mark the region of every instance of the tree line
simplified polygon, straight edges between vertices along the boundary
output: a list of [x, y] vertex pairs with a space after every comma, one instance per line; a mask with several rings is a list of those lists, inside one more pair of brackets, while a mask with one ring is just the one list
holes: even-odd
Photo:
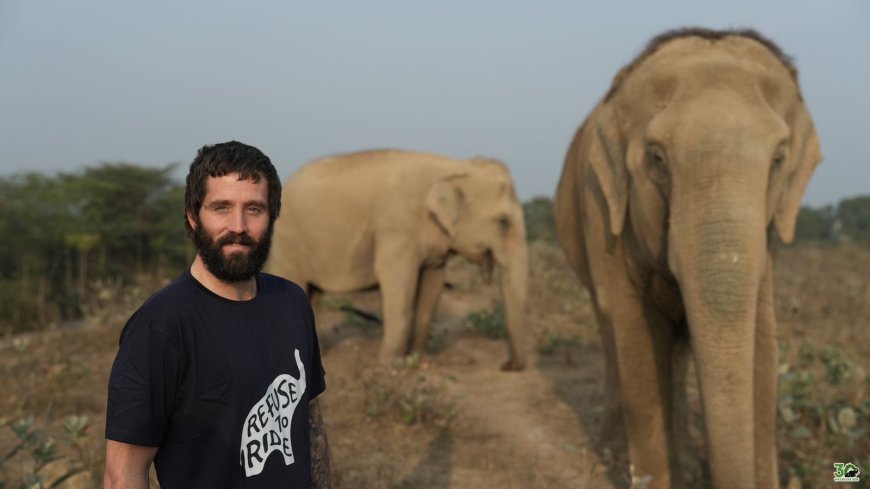
[[0, 178], [0, 334], [45, 328], [61, 322], [80, 318], [131, 284], [162, 279], [179, 272], [192, 255], [182, 222], [184, 188], [170, 176], [174, 165], [154, 169], [128, 163], [104, 163], [76, 173], [60, 173], [54, 176], [30, 173]]
[[[825, 242], [829, 243], [854, 242], [870, 245], [870, 194], [841, 200], [836, 206], [828, 205], [818, 208], [802, 206], [797, 219], [794, 242]], [[547, 197], [536, 197], [523, 204], [528, 241], [540, 240], [554, 244], [558, 242], [552, 200]]]
[[[183, 224], [184, 185], [171, 177], [175, 167], [151, 168], [129, 163], [103, 163], [76, 173], [59, 173], [53, 176], [37, 173], [19, 174], [0, 178], [0, 335], [41, 329], [67, 321], [82, 318], [105, 303], [118, 300], [118, 295], [131, 286], [150, 287], [175, 276], [190, 263], [194, 254]], [[803, 207], [799, 215], [796, 232], [796, 241], [835, 241], [852, 240], [870, 243], [870, 195], [842, 200], [838, 205], [819, 208]], [[551, 198], [537, 197], [523, 203], [529, 241], [557, 242]]]
[[802, 207], [797, 220], [795, 239], [799, 241], [832, 241], [836, 242], [851, 241], [870, 243], [870, 194], [841, 200], [837, 206], [829, 205], [819, 208]]

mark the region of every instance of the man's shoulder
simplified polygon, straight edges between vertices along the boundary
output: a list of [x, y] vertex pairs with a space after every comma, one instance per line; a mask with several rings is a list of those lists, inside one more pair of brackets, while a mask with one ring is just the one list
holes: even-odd
[[122, 330], [120, 337], [121, 343], [129, 334], [138, 335], [148, 333], [170, 340], [172, 344], [177, 344], [177, 327], [186, 311], [191, 311], [190, 305], [197, 295], [195, 286], [190, 278], [189, 273], [185, 272], [175, 280], [151, 295], [130, 317]]
[[140, 309], [156, 309], [161, 310], [170, 309], [175, 306], [183, 306], [188, 305], [191, 299], [196, 293], [197, 286], [187, 270], [172, 282], [157, 291], [144, 301]]
[[154, 325], [159, 325], [175, 321], [185, 315], [185, 311], [192, 311], [191, 305], [202, 295], [197, 289], [197, 285], [188, 272], [184, 272], [174, 281], [155, 292], [143, 302], [128, 320], [128, 325], [134, 323], [146, 323]]
[[294, 295], [306, 296], [304, 289], [299, 285], [292, 281], [282, 277], [264, 272], [259, 273], [259, 278], [264, 290], [270, 293], [284, 293]]

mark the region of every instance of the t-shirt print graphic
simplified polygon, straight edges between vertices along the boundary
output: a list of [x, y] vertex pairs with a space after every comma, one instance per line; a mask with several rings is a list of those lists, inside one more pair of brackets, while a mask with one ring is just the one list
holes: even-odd
[[283, 456], [285, 465], [293, 465], [294, 459], [290, 428], [293, 414], [306, 388], [305, 371], [298, 349], [295, 349], [295, 357], [299, 372], [299, 380], [287, 374], [281, 374], [272, 381], [263, 397], [252, 407], [244, 422], [240, 453], [240, 461], [245, 470], [246, 477], [250, 477], [261, 473], [270, 454], [277, 451]]

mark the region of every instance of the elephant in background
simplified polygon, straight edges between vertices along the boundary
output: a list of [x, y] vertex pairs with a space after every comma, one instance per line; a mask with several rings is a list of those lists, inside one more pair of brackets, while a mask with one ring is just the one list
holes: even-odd
[[422, 352], [427, 345], [431, 320], [445, 284], [445, 265], [449, 254], [458, 253], [481, 266], [487, 279], [494, 266], [499, 269], [509, 340], [509, 357], [502, 370], [521, 370], [526, 364], [526, 343], [524, 321], [527, 294], [528, 262], [523, 214], [508, 167], [491, 159], [457, 160], [431, 154], [393, 150], [377, 150], [338, 155], [311, 162], [290, 178], [283, 187], [282, 212], [275, 224], [273, 250], [267, 269], [305, 287], [315, 309], [321, 292], [345, 293], [379, 286], [382, 300], [384, 330], [380, 356], [383, 362], [403, 357], [410, 351]]
[[774, 230], [785, 243], [791, 242], [802, 195], [821, 156], [815, 128], [803, 102], [792, 62], [778, 47], [755, 31], [716, 31], [698, 28], [669, 31], [654, 38], [640, 55], [617, 74], [608, 93], [579, 128], [567, 153], [554, 204], [560, 241], [570, 263], [591, 294], [602, 337], [607, 368], [608, 411], [622, 421], [627, 438], [633, 484], [659, 488], [682, 485], [675, 452], [675, 386], [685, 374], [682, 356], [694, 352], [701, 392], [713, 488], [777, 488], [776, 414], [778, 354], [775, 327], [771, 241]]

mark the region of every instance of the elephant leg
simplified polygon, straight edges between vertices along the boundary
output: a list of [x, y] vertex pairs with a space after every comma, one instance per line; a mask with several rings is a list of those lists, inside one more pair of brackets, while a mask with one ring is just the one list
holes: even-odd
[[385, 364], [404, 357], [408, 351], [411, 329], [412, 309], [418, 283], [419, 267], [413, 254], [409, 250], [413, 248], [401, 241], [393, 246], [384, 246], [377, 250], [375, 260], [375, 273], [379, 283], [382, 301], [383, 317], [383, 340], [380, 353], [380, 360]]
[[523, 240], [520, 245], [515, 245], [508, 254], [510, 258], [502, 258], [501, 261], [509, 264], [501, 267], [501, 287], [508, 338], [509, 358], [500, 367], [502, 371], [516, 371], [523, 370], [527, 364], [528, 334], [526, 311], [528, 271], [527, 249]]
[[421, 269], [414, 318], [414, 327], [412, 351], [421, 353], [425, 352], [428, 343], [432, 318], [444, 288], [446, 266]]
[[[679, 482], [697, 485], [701, 472], [699, 459], [695, 456], [691, 441], [690, 427], [691, 417], [691, 409], [688, 396], [689, 374], [689, 369], [691, 357], [691, 347], [687, 338], [679, 338], [674, 341], [673, 352], [673, 407], [671, 414], [672, 437], [676, 460], [679, 465], [679, 471], [674, 471], [675, 486], [680, 488]], [[676, 474], [680, 475], [679, 480]]]
[[612, 328], [607, 324], [597, 306], [594, 308], [601, 338], [605, 362], [605, 378], [604, 395], [605, 399], [604, 414], [600, 430], [600, 439], [603, 444], [612, 445], [616, 442], [624, 442], [625, 434], [620, 395], [620, 386], [616, 353]]
[[670, 422], [672, 386], [671, 370], [672, 328], [668, 322], [636, 300], [623, 296], [611, 319], [620, 382], [624, 424], [627, 435], [633, 484], [649, 488], [672, 488], [672, 469], [676, 466], [670, 438], [671, 428]]
[[765, 276], [761, 285], [758, 306], [754, 361], [754, 418], [753, 427], [755, 438], [755, 479], [757, 489], [779, 488], [779, 481], [777, 463], [776, 434], [775, 430], [776, 422], [778, 383], [778, 347], [777, 343], [773, 291], [773, 273], [771, 260], [768, 256]]

